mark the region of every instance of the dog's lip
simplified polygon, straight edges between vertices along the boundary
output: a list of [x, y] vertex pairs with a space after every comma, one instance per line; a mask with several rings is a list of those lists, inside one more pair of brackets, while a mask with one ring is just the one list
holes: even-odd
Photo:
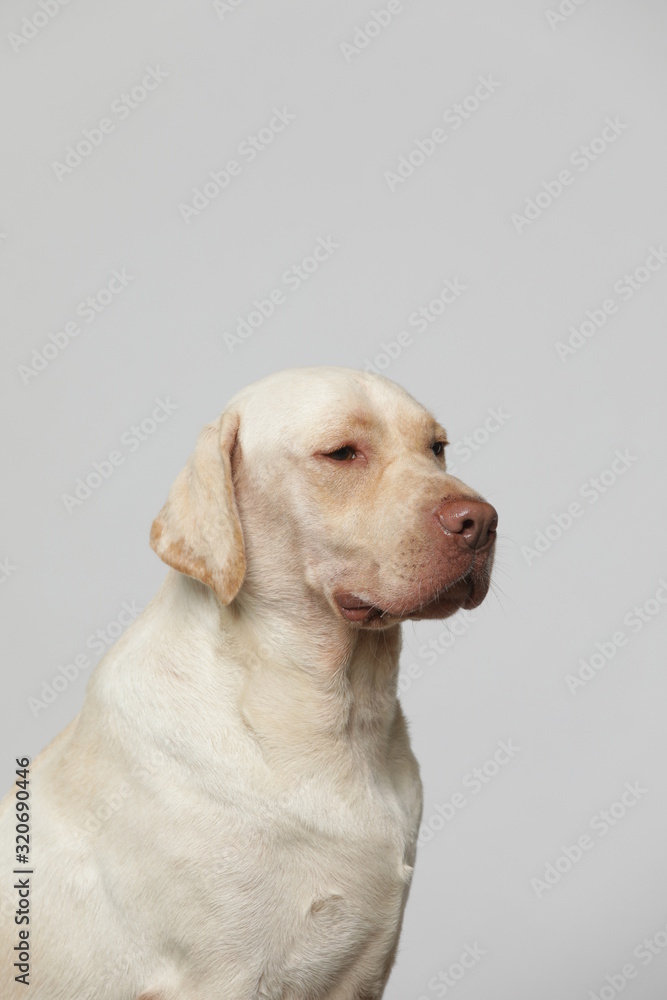
[[480, 602], [483, 595], [476, 601], [475, 591], [477, 590], [472, 572], [468, 573], [453, 584], [438, 592], [435, 597], [415, 611], [438, 605], [448, 606], [452, 604], [464, 609], [470, 609]]
[[367, 620], [370, 615], [377, 616], [383, 613], [380, 608], [373, 604], [369, 603], [351, 592], [345, 592], [334, 596], [336, 603], [345, 618], [351, 621], [362, 621]]
[[465, 576], [437, 593], [431, 600], [414, 608], [394, 611], [383, 608], [351, 592], [335, 593], [334, 599], [344, 618], [352, 622], [367, 622], [379, 617], [408, 618], [417, 614], [425, 608], [437, 605], [453, 605], [467, 610], [476, 607], [483, 597], [483, 593], [477, 598], [474, 579], [470, 571]]

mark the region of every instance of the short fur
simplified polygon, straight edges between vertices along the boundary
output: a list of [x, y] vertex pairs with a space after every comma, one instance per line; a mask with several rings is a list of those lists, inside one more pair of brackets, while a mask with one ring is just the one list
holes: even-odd
[[[444, 499], [479, 496], [448, 473], [432, 446], [445, 432], [404, 390], [384, 378], [349, 369], [315, 368], [279, 372], [237, 393], [220, 419], [206, 427], [153, 525], [150, 544], [171, 568], [159, 593], [98, 664], [90, 680], [81, 714], [34, 760], [31, 770], [33, 878], [30, 990], [15, 982], [8, 954], [18, 941], [13, 904], [5, 898], [0, 917], [0, 995], [6, 1000], [296, 1000], [378, 1000], [392, 968], [413, 866], [422, 805], [421, 782], [396, 694], [402, 620], [452, 614], [463, 601], [441, 595], [472, 571], [483, 596], [491, 561], [489, 552], [471, 555], [454, 545], [433, 514]], [[13, 884], [14, 793], [0, 812], [0, 861], [3, 887]], [[336, 601], [350, 591], [383, 610], [367, 622], [349, 621]], [[359, 453], [346, 463], [327, 456], [352, 443]]]

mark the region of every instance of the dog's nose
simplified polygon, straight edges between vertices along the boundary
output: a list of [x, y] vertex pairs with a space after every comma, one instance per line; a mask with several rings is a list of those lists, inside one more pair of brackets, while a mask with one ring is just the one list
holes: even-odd
[[437, 509], [436, 514], [445, 531], [454, 535], [461, 544], [471, 549], [479, 549], [492, 541], [495, 537], [498, 520], [497, 512], [491, 504], [481, 501], [463, 499], [446, 501]]

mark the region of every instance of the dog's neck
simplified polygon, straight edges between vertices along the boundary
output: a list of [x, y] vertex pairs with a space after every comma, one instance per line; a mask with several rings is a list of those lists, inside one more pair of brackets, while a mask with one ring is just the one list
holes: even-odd
[[400, 627], [373, 631], [349, 626], [346, 622], [336, 620], [334, 611], [303, 602], [287, 614], [285, 610], [260, 601], [249, 600], [242, 594], [238, 597], [243, 613], [226, 622], [233, 636], [237, 628], [243, 628], [245, 637], [240, 658], [246, 671], [245, 712], [254, 717], [258, 728], [275, 729], [282, 705], [291, 727], [290, 743], [299, 736], [295, 730], [296, 719], [301, 729], [300, 740], [306, 745], [326, 739], [381, 740], [386, 737], [395, 716], [398, 667], [401, 638]]
[[289, 616], [274, 602], [262, 602], [241, 593], [230, 606], [221, 606], [212, 592], [201, 583], [172, 571], [162, 591], [170, 615], [185, 616], [199, 634], [208, 633], [213, 647], [218, 651], [220, 671], [233, 671], [237, 677], [238, 706], [247, 727], [265, 747], [286, 759], [320, 751], [325, 753], [341, 742], [353, 743], [367, 755], [375, 756], [386, 753], [399, 708], [396, 697], [401, 634], [399, 625], [384, 630], [353, 628], [343, 621], [334, 621], [335, 611], [323, 616], [321, 607], [291, 607]]

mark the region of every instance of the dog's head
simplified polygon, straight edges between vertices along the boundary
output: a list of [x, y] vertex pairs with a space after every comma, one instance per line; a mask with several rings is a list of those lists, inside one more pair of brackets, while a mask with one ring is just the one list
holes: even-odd
[[338, 620], [357, 628], [383, 628], [409, 618], [445, 618], [459, 609], [477, 607], [488, 591], [497, 522], [496, 511], [475, 492], [445, 470], [446, 433], [433, 416], [399, 386], [385, 378], [351, 369], [318, 367], [286, 370], [262, 379], [236, 394], [219, 420], [204, 428], [187, 466], [181, 471], [151, 529], [151, 546], [168, 565], [211, 586], [223, 604], [246, 597], [298, 614], [304, 600], [327, 606]]

